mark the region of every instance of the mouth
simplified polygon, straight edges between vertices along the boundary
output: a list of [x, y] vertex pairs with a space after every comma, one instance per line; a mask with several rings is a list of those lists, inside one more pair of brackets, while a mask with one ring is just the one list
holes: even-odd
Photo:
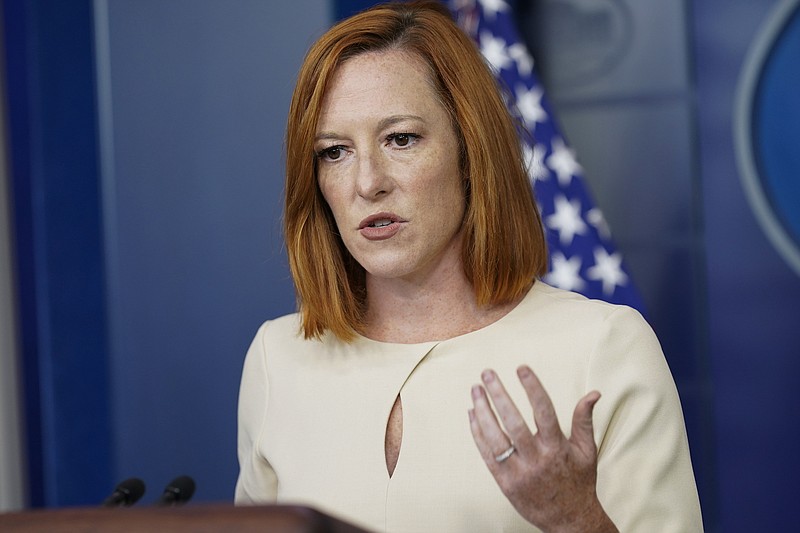
[[403, 219], [392, 213], [384, 212], [371, 215], [360, 222], [358, 230], [362, 237], [370, 241], [384, 241], [392, 238], [404, 227], [407, 220]]
[[367, 227], [382, 227], [387, 226], [393, 222], [392, 220], [388, 219], [383, 219], [381, 220], [377, 220], [367, 225]]
[[359, 230], [367, 228], [381, 228], [389, 226], [395, 223], [406, 222], [402, 219], [393, 213], [376, 213], [362, 220], [358, 227]]

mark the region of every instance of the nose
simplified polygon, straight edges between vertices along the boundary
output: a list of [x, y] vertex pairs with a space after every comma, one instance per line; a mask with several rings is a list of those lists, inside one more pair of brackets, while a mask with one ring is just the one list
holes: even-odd
[[391, 191], [393, 182], [390, 176], [389, 166], [384, 156], [377, 150], [367, 150], [362, 152], [361, 157], [358, 157], [356, 183], [356, 191], [358, 195], [367, 200], [374, 200], [387, 194]]

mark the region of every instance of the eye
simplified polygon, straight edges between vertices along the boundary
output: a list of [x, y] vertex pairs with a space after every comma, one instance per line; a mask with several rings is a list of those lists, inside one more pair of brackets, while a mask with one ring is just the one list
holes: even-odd
[[410, 139], [410, 137], [406, 134], [398, 134], [394, 139], [395, 143], [399, 146], [405, 146], [409, 143]]
[[330, 161], [335, 161], [341, 158], [343, 154], [344, 147], [340, 145], [335, 145], [321, 150], [316, 153], [316, 157], [319, 159], [322, 159]]
[[412, 145], [419, 139], [419, 135], [412, 133], [393, 133], [387, 136], [387, 143], [392, 143], [393, 142], [395, 146], [403, 148]]

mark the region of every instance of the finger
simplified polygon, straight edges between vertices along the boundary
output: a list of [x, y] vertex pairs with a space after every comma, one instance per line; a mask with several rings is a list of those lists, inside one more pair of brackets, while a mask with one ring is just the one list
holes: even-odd
[[554, 408], [549, 396], [542, 385], [538, 378], [528, 366], [522, 365], [517, 370], [518, 376], [527, 394], [529, 400], [533, 409], [535, 423], [539, 434], [545, 444], [552, 445], [556, 445], [565, 438], [560, 428]]
[[482, 374], [482, 379], [494, 407], [502, 422], [503, 426], [513, 442], [519, 444], [528, 441], [533, 437], [524, 419], [495, 372], [487, 369]]
[[492, 457], [498, 455], [508, 448], [511, 443], [509, 438], [502, 430], [492, 409], [485, 391], [483, 387], [475, 385], [472, 390], [473, 409], [475, 420], [479, 427], [486, 443], [492, 451]]
[[592, 391], [579, 400], [573, 414], [571, 435], [569, 440], [573, 443], [588, 457], [593, 458], [596, 454], [596, 445], [594, 439], [592, 418], [594, 406], [600, 398], [600, 393], [596, 391]]
[[495, 456], [493, 452], [490, 448], [481, 430], [480, 425], [477, 421], [474, 411], [474, 409], [469, 409], [468, 413], [469, 415], [470, 427], [473, 438], [481, 456], [488, 467], [493, 470], [496, 465]]

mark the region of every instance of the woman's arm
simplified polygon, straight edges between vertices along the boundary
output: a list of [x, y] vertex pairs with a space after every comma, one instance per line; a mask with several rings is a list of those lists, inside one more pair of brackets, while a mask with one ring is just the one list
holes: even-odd
[[276, 501], [278, 480], [270, 464], [260, 452], [259, 447], [267, 410], [269, 386], [266, 364], [266, 353], [263, 345], [265, 323], [259, 330], [251, 344], [245, 359], [240, 388], [238, 412], [238, 455], [240, 471], [235, 490], [235, 503], [240, 504], [269, 503]]

